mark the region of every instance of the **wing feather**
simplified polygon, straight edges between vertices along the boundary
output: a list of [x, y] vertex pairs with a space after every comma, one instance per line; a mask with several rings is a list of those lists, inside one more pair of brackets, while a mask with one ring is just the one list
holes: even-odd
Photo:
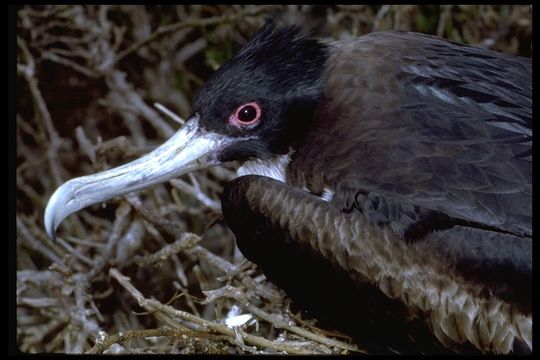
[[446, 41], [421, 34], [395, 32], [371, 33], [356, 40], [334, 43], [329, 65], [325, 98], [317, 112], [317, 122], [306, 140], [306, 146], [298, 148], [288, 169], [291, 183], [320, 194], [326, 187], [335, 192], [333, 203], [343, 208], [353, 204], [359, 191], [372, 197], [382, 197], [402, 208], [389, 221], [404, 233], [412, 217], [411, 211], [432, 211], [497, 231], [532, 237], [532, 66], [530, 60]]

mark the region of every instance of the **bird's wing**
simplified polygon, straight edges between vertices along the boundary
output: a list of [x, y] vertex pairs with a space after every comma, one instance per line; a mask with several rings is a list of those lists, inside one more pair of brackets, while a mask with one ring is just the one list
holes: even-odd
[[437, 38], [413, 33], [386, 32], [370, 34], [355, 40], [332, 43], [325, 96], [318, 111], [318, 121], [303, 143], [311, 145], [298, 148], [289, 167], [288, 175], [291, 183], [317, 194], [333, 193], [332, 203], [343, 209], [362, 211], [376, 223], [389, 223], [396, 232], [412, 240], [420, 239], [432, 231], [446, 229], [457, 225], [528, 237], [532, 237], [532, 105], [532, 80], [530, 59], [515, 57], [477, 48], [447, 42]]
[[[394, 347], [406, 346], [412, 311], [421, 322], [427, 321], [437, 339], [447, 346], [471, 344], [481, 350], [499, 353], [531, 349], [531, 315], [511, 301], [502, 300], [490, 292], [491, 284], [480, 279], [462, 277], [450, 256], [432, 250], [433, 243], [426, 242], [408, 243], [400, 240], [388, 227], [375, 226], [358, 212], [345, 213], [316, 196], [280, 181], [260, 176], [241, 176], [227, 185], [222, 196], [222, 206], [225, 219], [235, 234], [239, 248], [247, 258], [259, 265], [267, 276], [285, 290], [295, 300], [329, 319], [330, 323], [370, 341], [388, 341], [387, 345]], [[413, 342], [418, 348], [421, 342], [432, 348], [427, 352], [439, 352], [433, 346], [433, 340], [416, 338], [419, 333], [412, 330]]]

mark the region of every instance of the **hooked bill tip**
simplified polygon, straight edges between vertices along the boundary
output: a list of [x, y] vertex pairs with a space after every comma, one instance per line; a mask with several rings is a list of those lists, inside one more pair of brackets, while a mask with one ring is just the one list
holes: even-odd
[[46, 232], [50, 240], [51, 240], [56, 243], [56, 238], [55, 233], [57, 226], [55, 223], [54, 216], [54, 206], [52, 206], [52, 203], [54, 203], [53, 199], [55, 194], [53, 194], [49, 200], [46, 207], [44, 215], [44, 223]]
[[50, 240], [54, 243], [58, 242], [57, 241], [55, 233], [55, 229], [51, 230], [48, 229], [47, 232], [47, 234]]
[[78, 209], [73, 201], [74, 197], [74, 191], [79, 187], [77, 179], [73, 179], [63, 184], [58, 188], [54, 192], [49, 199], [44, 214], [44, 224], [47, 235], [52, 241], [56, 241], [55, 232], [64, 218]]

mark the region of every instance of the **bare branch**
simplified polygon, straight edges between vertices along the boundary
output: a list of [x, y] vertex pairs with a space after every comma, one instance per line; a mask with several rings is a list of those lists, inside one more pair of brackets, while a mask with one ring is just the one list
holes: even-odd
[[336, 347], [345, 350], [359, 352], [359, 348], [353, 344], [349, 344], [322, 336], [316, 334], [285, 321], [283, 319], [272, 314], [269, 314], [257, 307], [251, 304], [241, 291], [229, 285], [219, 289], [208, 291], [202, 291], [208, 297], [204, 302], [211, 302], [221, 297], [227, 297], [235, 299], [244, 310], [257, 316], [262, 319], [271, 323], [277, 327], [287, 330], [303, 337], [332, 347]]
[[170, 118], [176, 122], [181, 125], [184, 125], [186, 121], [161, 104], [159, 103], [154, 103], [154, 105], [158, 110], [162, 112]]
[[[157, 311], [164, 313], [172, 317], [188, 321], [197, 325], [202, 329], [205, 329], [228, 336], [232, 343], [237, 344], [236, 335], [234, 330], [224, 325], [212, 321], [208, 321], [184, 311], [177, 310], [169, 306], [162, 304], [158, 301], [146, 298], [130, 283], [130, 279], [122, 275], [118, 270], [111, 268], [108, 274], [118, 281], [138, 302], [140, 306], [152, 312]], [[269, 348], [291, 354], [309, 354], [313, 352], [307, 351], [299, 347], [298, 348], [267, 340], [263, 338], [245, 333], [242, 331], [238, 332], [244, 342], [265, 348]]]
[[135, 259], [135, 262], [140, 266], [144, 266], [158, 262], [163, 260], [169, 257], [173, 254], [180, 252], [186, 249], [192, 248], [195, 244], [201, 240], [199, 236], [191, 233], [185, 233], [178, 239], [174, 243], [167, 245], [162, 248], [157, 252], [153, 254], [142, 257], [138, 255]]
[[255, 16], [268, 10], [271, 9], [271, 6], [260, 6], [254, 9], [250, 9], [236, 13], [203, 19], [189, 19], [181, 22], [159, 27], [159, 28], [148, 37], [132, 45], [118, 54], [116, 62], [119, 62], [133, 52], [165, 35], [187, 27], [205, 27], [211, 25], [228, 22], [232, 22], [238, 19], [243, 19], [250, 16]]

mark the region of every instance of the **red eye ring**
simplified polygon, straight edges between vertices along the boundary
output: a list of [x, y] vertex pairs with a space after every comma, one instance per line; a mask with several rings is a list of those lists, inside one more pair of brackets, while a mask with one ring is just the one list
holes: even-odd
[[237, 127], [253, 125], [260, 121], [260, 117], [262, 112], [260, 106], [255, 102], [250, 102], [239, 106], [229, 118], [229, 123], [234, 126]]

